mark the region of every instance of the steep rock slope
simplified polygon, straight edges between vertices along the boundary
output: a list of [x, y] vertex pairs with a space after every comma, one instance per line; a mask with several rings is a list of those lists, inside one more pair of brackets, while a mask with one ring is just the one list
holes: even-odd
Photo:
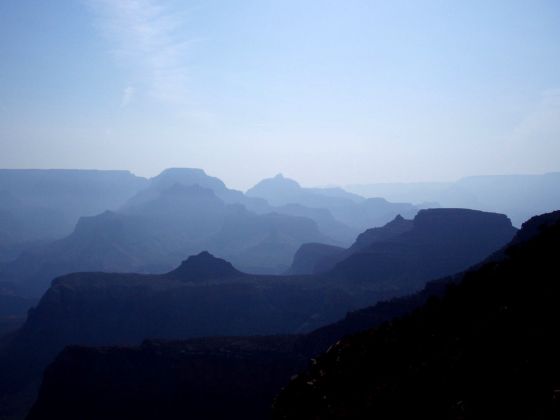
[[412, 228], [414, 224], [412, 220], [406, 220], [401, 215], [397, 215], [394, 219], [383, 226], [368, 229], [364, 232], [358, 235], [355, 240], [348, 249], [334, 248], [326, 244], [303, 244], [295, 255], [290, 272], [302, 274], [316, 274], [328, 272], [338, 263], [349, 257], [353, 254], [359, 252], [375, 242], [386, 241], [398, 236]]
[[368, 245], [361, 247], [336, 265], [325, 275], [333, 281], [374, 286], [382, 290], [394, 290], [402, 295], [421, 289], [428, 280], [459, 272], [478, 262], [510, 241], [516, 231], [507, 217], [499, 214], [463, 209], [430, 209], [420, 211], [413, 221], [412, 228], [395, 235], [389, 234], [387, 239], [376, 238]]
[[331, 245], [318, 243], [306, 243], [300, 247], [294, 256], [292, 264], [287, 274], [316, 274], [321, 272], [320, 264], [330, 264], [332, 260], [336, 260], [347, 251], [343, 248]]
[[412, 221], [399, 216], [382, 227], [369, 229], [360, 235], [350, 248], [337, 251], [330, 247], [315, 244], [302, 246], [296, 254], [292, 263], [294, 273], [321, 273], [326, 279], [339, 284], [365, 285], [369, 288], [402, 294], [408, 293], [421, 289], [428, 280], [462, 271], [508, 243], [517, 231], [506, 216], [497, 214], [465, 209], [429, 209], [420, 211]]
[[560, 417], [560, 364], [557, 357], [560, 347], [556, 328], [560, 320], [560, 311], [557, 302], [560, 295], [559, 270], [556, 253], [560, 246], [560, 211], [534, 218], [524, 224], [522, 231], [500, 258], [466, 274], [458, 285], [448, 290], [442, 298], [430, 300], [415, 312], [374, 329], [343, 339], [315, 361], [308, 371], [294, 380], [276, 401], [275, 419], [373, 418], [386, 419], [406, 418], [459, 419], [496, 418], [530, 418], [551, 419]]
[[147, 419], [178, 419], [207, 420], [228, 419], [261, 420], [269, 417], [271, 410], [270, 402], [280, 388], [296, 373], [305, 366], [306, 360], [292, 351], [296, 337], [279, 337], [213, 338], [174, 342], [149, 341], [139, 347], [94, 349], [82, 347], [70, 347], [65, 349], [47, 370], [41, 395], [27, 418], [34, 419], [56, 418], [61, 419], [86, 418], [95, 419], [120, 419], [124, 418]]
[[140, 344], [145, 338], [164, 339], [184, 339], [193, 337], [276, 334], [309, 331], [315, 325], [323, 325], [338, 319], [357, 304], [352, 296], [338, 288], [325, 288], [318, 278], [309, 277], [258, 276], [240, 272], [227, 262], [204, 252], [187, 260], [175, 270], [163, 275], [152, 275], [105, 273], [74, 273], [56, 279], [35, 308], [30, 311], [26, 322], [19, 330], [4, 338], [0, 345], [0, 398], [13, 399], [40, 376], [42, 369], [67, 345], [125, 345]]
[[[230, 418], [259, 419], [268, 418], [268, 408], [272, 403], [272, 396], [288, 383], [289, 377], [303, 366], [303, 361], [315, 357], [344, 336], [379, 325], [398, 316], [406, 315], [435, 297], [444, 295], [449, 285], [462, 281], [466, 274], [431, 282], [421, 293], [380, 303], [375, 306], [351, 313], [345, 319], [302, 336], [253, 337], [220, 339], [198, 339], [175, 343], [147, 342], [139, 348], [113, 348], [109, 349], [67, 348], [47, 370], [39, 398], [29, 418], [38, 419], [53, 417], [70, 419], [82, 415], [84, 406], [88, 406], [93, 418], [133, 415], [137, 418], [148, 418], [158, 410], [163, 410], [167, 418], [220, 419]], [[513, 244], [517, 244], [532, 240], [539, 230], [529, 225], [515, 237]], [[486, 265], [503, 261], [507, 253], [500, 251], [487, 260]], [[247, 349], [259, 348], [262, 353], [248, 357]], [[194, 379], [178, 381], [177, 376]], [[111, 383], [110, 387], [100, 387], [101, 383]], [[205, 364], [211, 359], [213, 368]], [[299, 418], [296, 405], [294, 417]], [[236, 370], [243, 365], [243, 371]]]

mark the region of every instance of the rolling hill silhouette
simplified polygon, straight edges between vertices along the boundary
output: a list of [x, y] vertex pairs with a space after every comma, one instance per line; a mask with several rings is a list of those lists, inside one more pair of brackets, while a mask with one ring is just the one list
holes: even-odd
[[[370, 398], [368, 393], [395, 392], [393, 387], [370, 386], [382, 380], [405, 381], [402, 394], [406, 401], [387, 399], [392, 411], [376, 413], [383, 418], [398, 418], [404, 412], [417, 413], [427, 407], [436, 407], [429, 414], [450, 418], [467, 404], [453, 404], [448, 412], [444, 399], [449, 393], [447, 389], [435, 393], [432, 387], [450, 383], [433, 379], [447, 370], [430, 371], [430, 364], [448, 366], [447, 352], [468, 343], [457, 339], [464, 327], [480, 344], [475, 356], [485, 358], [458, 372], [470, 372], [476, 386], [468, 396], [482, 398], [488, 389], [497, 406], [503, 397], [508, 401], [502, 413], [512, 411], [532, 400], [539, 390], [513, 398], [508, 392], [518, 386], [531, 388], [534, 382], [519, 383], [523, 376], [507, 384], [511, 377], [500, 378], [501, 368], [509, 363], [523, 361], [522, 350], [517, 350], [494, 366], [504, 353], [487, 346], [485, 340], [489, 333], [496, 334], [494, 322], [507, 326], [508, 316], [500, 318], [475, 317], [471, 319], [470, 314], [491, 309], [503, 312], [504, 300], [517, 295], [507, 292], [510, 281], [521, 283], [518, 309], [530, 314], [535, 308], [525, 301], [527, 271], [534, 272], [534, 262], [546, 263], [538, 270], [543, 273], [554, 264], [554, 249], [560, 235], [560, 213], [536, 218], [526, 224], [509, 245], [466, 273], [432, 282], [418, 294], [389, 301], [349, 314], [345, 319], [305, 335], [293, 336], [204, 338], [178, 342], [150, 341], [133, 348], [101, 348], [67, 347], [46, 372], [40, 395], [30, 415], [32, 419], [77, 417], [88, 406], [93, 418], [117, 418], [124, 414], [146, 419], [160, 410], [168, 418], [218, 419], [227, 418], [261, 419], [269, 417], [273, 397], [290, 379], [294, 373], [305, 369], [305, 361], [314, 356], [306, 372], [294, 378], [276, 401], [274, 418], [361, 418], [380, 404]], [[551, 348], [545, 362], [529, 365], [528, 372], [535, 366], [550, 376], [555, 370], [547, 371], [545, 367], [554, 366], [554, 352]], [[552, 389], [543, 394], [542, 412], [555, 412]], [[549, 328], [532, 332], [535, 324], [527, 323], [528, 330], [520, 330], [533, 336], [543, 333], [554, 341]], [[553, 309], [554, 295], [549, 295], [546, 306], [532, 316], [539, 317]], [[420, 375], [427, 388], [408, 385], [408, 378]], [[506, 393], [495, 382], [480, 388], [480, 379], [486, 374], [505, 388]], [[479, 337], [471, 325], [476, 325], [489, 332]], [[509, 333], [508, 329], [491, 339], [494, 344]], [[348, 337], [343, 337], [379, 325], [378, 329]], [[535, 294], [546, 295], [548, 289], [538, 289]], [[381, 369], [389, 374], [380, 375], [371, 369]], [[415, 343], [417, 339], [426, 340], [426, 345]], [[434, 329], [424, 322], [435, 322]], [[437, 310], [452, 311], [440, 315]], [[454, 361], [458, 353], [450, 351]], [[316, 357], [336, 342], [326, 353]], [[416, 369], [416, 359], [423, 368]], [[392, 340], [382, 339], [390, 333]], [[533, 347], [530, 341], [523, 349]], [[441, 345], [442, 340], [453, 345]], [[474, 306], [472, 300], [482, 301]], [[390, 323], [384, 322], [404, 316]], [[512, 333], [518, 331], [515, 323]]]

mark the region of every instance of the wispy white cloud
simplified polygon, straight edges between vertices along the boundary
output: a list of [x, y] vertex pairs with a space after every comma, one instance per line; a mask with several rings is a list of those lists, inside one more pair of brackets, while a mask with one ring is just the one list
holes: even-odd
[[181, 21], [179, 13], [160, 0], [86, 0], [94, 14], [96, 25], [112, 45], [112, 51], [119, 64], [128, 71], [128, 76], [133, 82], [123, 90], [121, 106], [127, 106], [135, 94], [144, 90], [159, 101], [184, 106], [188, 97], [186, 57], [187, 40], [181, 34]]
[[128, 106], [132, 100], [135, 92], [135, 88], [132, 86], [127, 86], [123, 91], [122, 95], [121, 104], [121, 108], [124, 108]]
[[520, 122], [514, 129], [514, 138], [526, 141], [533, 141], [537, 140], [542, 141], [553, 141], [557, 142], [560, 134], [560, 89], [550, 89], [541, 93], [539, 100], [533, 106]]

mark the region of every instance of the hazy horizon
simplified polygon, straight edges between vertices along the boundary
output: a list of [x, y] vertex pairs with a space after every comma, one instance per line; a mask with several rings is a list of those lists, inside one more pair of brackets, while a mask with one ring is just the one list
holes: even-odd
[[298, 179], [286, 173], [280, 172], [267, 175], [261, 178], [256, 179], [245, 186], [237, 186], [230, 183], [228, 179], [222, 178], [202, 168], [188, 167], [169, 167], [155, 173], [145, 174], [138, 173], [126, 168], [110, 168], [102, 169], [98, 168], [54, 167], [0, 167], [0, 170], [38, 170], [99, 171], [123, 171], [132, 173], [135, 176], [147, 179], [155, 177], [164, 171], [170, 169], [202, 169], [208, 176], [219, 178], [228, 188], [239, 190], [245, 192], [263, 180], [272, 178], [279, 175], [297, 182], [303, 187], [308, 188], [345, 188], [353, 186], [381, 185], [385, 184], [389, 185], [394, 184], [451, 184], [465, 178], [479, 177], [538, 176], [560, 173], [560, 170], [556, 171], [539, 172], [531, 173], [486, 173], [466, 175], [458, 178], [444, 179], [433, 179], [421, 180], [413, 179], [409, 181], [405, 180], [395, 181], [378, 181], [372, 180], [359, 183], [352, 183], [346, 184], [338, 183], [324, 184], [326, 183], [309, 184], [302, 182]]
[[356, 0], [342, 3], [332, 2], [207, 1], [145, 0], [83, 0], [53, 4], [45, 2], [7, 1], [0, 3], [0, 168], [124, 169], [148, 178], [169, 167], [199, 167], [237, 189], [245, 190], [260, 180], [281, 173], [305, 186], [362, 184], [378, 182], [446, 182], [473, 175], [512, 174], [538, 174], [560, 171], [560, 4], [552, 0], [481, 2], [383, 2]]

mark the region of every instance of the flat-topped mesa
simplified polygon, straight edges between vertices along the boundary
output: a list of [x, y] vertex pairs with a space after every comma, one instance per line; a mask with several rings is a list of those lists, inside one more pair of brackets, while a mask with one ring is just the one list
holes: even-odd
[[502, 231], [511, 234], [513, 227], [509, 218], [503, 214], [468, 209], [456, 208], [437, 208], [431, 209], [420, 210], [414, 219], [414, 230], [418, 232], [441, 232], [448, 234], [450, 230], [468, 233], [471, 228], [478, 230], [491, 229], [495, 232]]
[[178, 268], [166, 274], [166, 277], [171, 277], [186, 282], [201, 282], [211, 280], [221, 280], [229, 278], [240, 277], [245, 274], [234, 268], [232, 264], [220, 258], [215, 257], [207, 251], [203, 251], [197, 255], [191, 256], [186, 260], [182, 262]]
[[[375, 280], [385, 276], [380, 268], [389, 264], [391, 273], [401, 272], [408, 266], [410, 270], [405, 278], [415, 278], [423, 272], [426, 279], [462, 270], [484, 258], [511, 240], [516, 231], [506, 215], [466, 209], [436, 209], [423, 209], [411, 220], [404, 218], [400, 214], [384, 226], [368, 229], [359, 235], [351, 248], [337, 252], [332, 247], [316, 244], [306, 244], [299, 249], [294, 258], [291, 272], [300, 274], [325, 273], [334, 270], [337, 275], [343, 274], [355, 279], [361, 276]], [[436, 268], [446, 266], [451, 270], [431, 271], [428, 267]], [[449, 265], [453, 260], [456, 264]], [[346, 272], [349, 268], [353, 273]], [[343, 265], [337, 268], [338, 263]]]

